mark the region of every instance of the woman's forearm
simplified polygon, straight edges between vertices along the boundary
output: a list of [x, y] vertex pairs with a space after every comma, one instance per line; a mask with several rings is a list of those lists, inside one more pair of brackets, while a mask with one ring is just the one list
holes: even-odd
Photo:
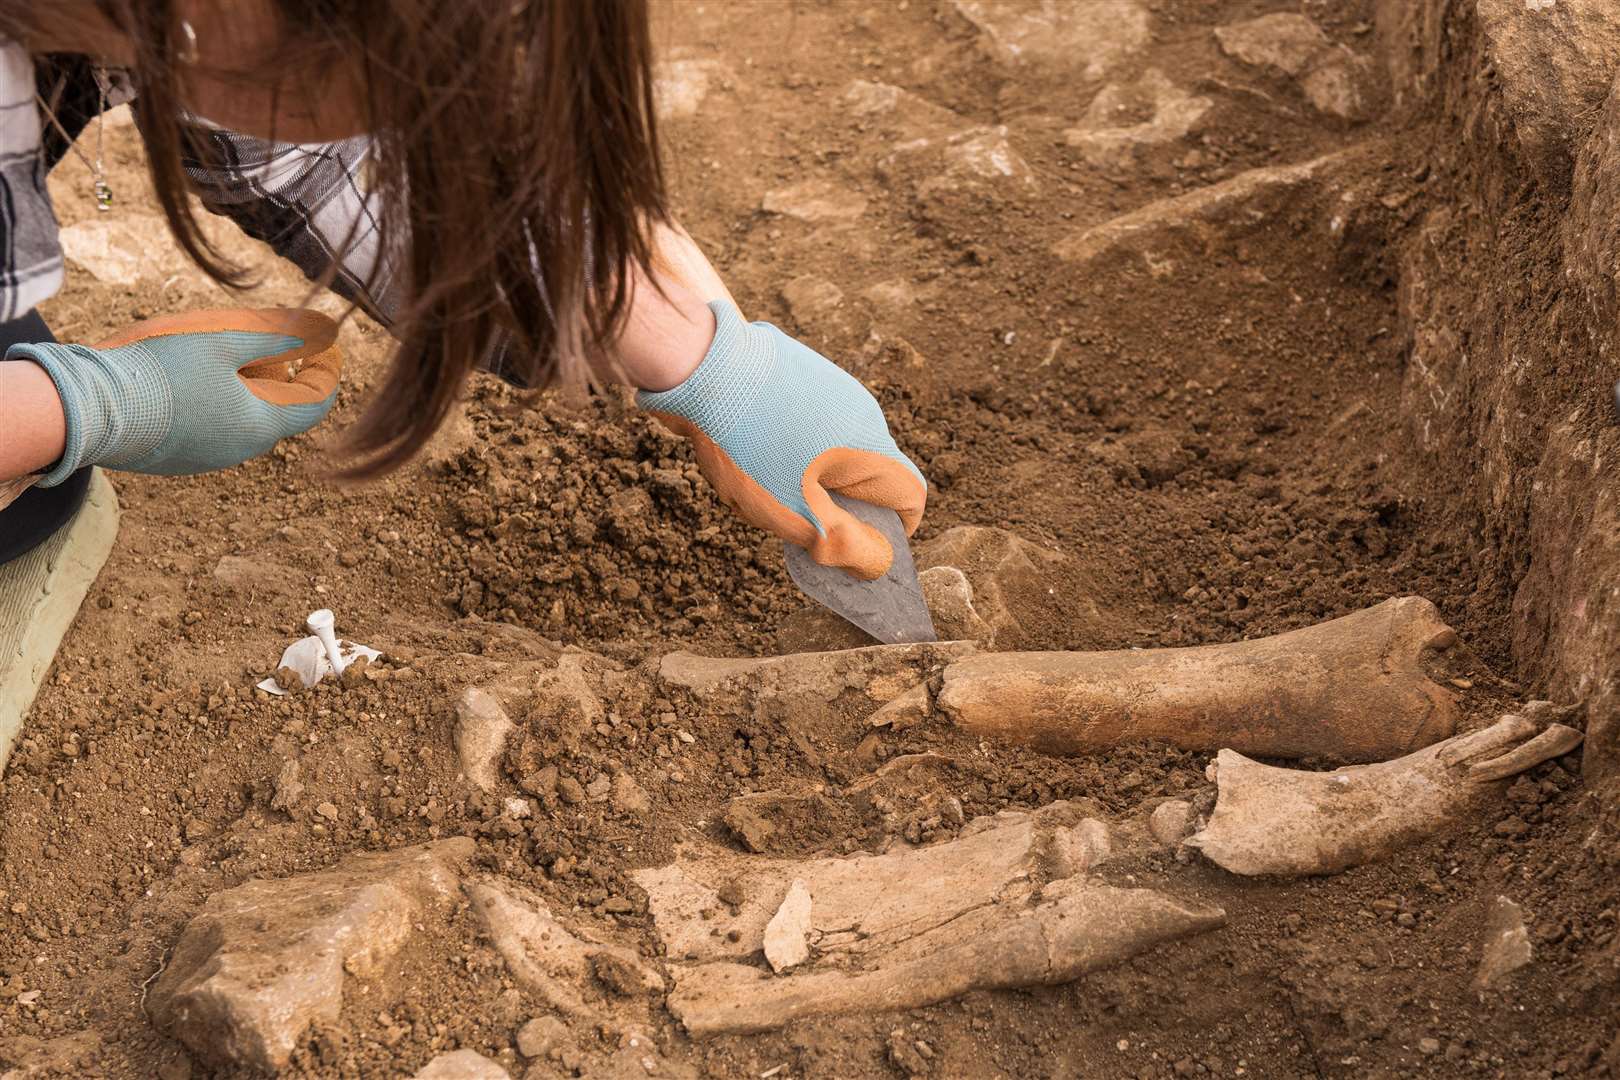
[[31, 361], [0, 361], [0, 483], [45, 470], [61, 458], [65, 447], [65, 421], [62, 404], [53, 381], [43, 368]]
[[684, 382], [709, 350], [716, 329], [713, 314], [706, 305], [715, 299], [735, 303], [716, 271], [689, 235], [677, 227], [659, 227], [654, 234], [654, 265], [651, 279], [637, 269], [632, 271], [630, 313], [605, 375], [620, 377], [642, 390], [666, 390]]

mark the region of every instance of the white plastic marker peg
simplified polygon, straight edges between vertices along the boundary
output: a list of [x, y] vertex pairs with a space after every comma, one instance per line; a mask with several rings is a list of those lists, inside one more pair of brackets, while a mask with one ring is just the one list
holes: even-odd
[[335, 675], [341, 675], [346, 665], [340, 653], [339, 644], [334, 632], [335, 617], [331, 609], [321, 609], [311, 613], [306, 620], [307, 627], [322, 643]]

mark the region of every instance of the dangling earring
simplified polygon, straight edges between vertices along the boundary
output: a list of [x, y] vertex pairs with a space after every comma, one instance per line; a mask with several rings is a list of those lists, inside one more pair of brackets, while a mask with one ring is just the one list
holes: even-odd
[[93, 191], [99, 213], [110, 212], [113, 200], [113, 192], [107, 180], [104, 161], [104, 139], [105, 119], [111, 87], [111, 80], [104, 68], [97, 64], [93, 72], [98, 91], [98, 109], [96, 121], [96, 149], [93, 161], [82, 152], [43, 97], [36, 92], [34, 101], [65, 142], [70, 151], [81, 160], [92, 175]]
[[180, 63], [187, 66], [195, 66], [199, 61], [199, 51], [197, 35], [189, 21], [183, 19], [178, 23], [182, 40], [180, 49], [176, 52], [176, 60]]

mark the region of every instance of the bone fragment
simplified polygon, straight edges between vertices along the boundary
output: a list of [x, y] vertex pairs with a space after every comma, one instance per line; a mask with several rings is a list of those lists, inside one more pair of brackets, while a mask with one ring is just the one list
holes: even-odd
[[[1218, 788], [1217, 802], [1206, 826], [1184, 842], [1233, 874], [1329, 875], [1381, 857], [1404, 845], [1432, 835], [1505, 793], [1507, 774], [1474, 776], [1470, 762], [1516, 744], [1531, 745], [1539, 740], [1536, 721], [1511, 713], [1487, 729], [1454, 738], [1392, 761], [1320, 773], [1265, 766], [1231, 750], [1221, 750], [1212, 768]], [[1567, 738], [1543, 742], [1536, 754], [1507, 753], [1518, 772], [1563, 751]]]
[[803, 880], [795, 879], [790, 886], [781, 906], [767, 925], [764, 935], [763, 951], [774, 972], [779, 973], [803, 963], [810, 955], [808, 937], [811, 925], [812, 896]]
[[1029, 895], [1045, 883], [1100, 863], [1108, 855], [1107, 827], [1067, 803], [1054, 803], [1033, 814], [1007, 813], [976, 820], [954, 841], [880, 855], [798, 861], [739, 855], [722, 849], [682, 848], [674, 864], [636, 872], [634, 878], [647, 892], [654, 925], [671, 960], [744, 959], [763, 949], [766, 927], [795, 879], [801, 879], [814, 899], [808, 938], [819, 954], [849, 961], [872, 952], [903, 949], [920, 936], [961, 919], [965, 914]]
[[613, 989], [649, 993], [663, 991], [663, 977], [630, 948], [591, 941], [562, 926], [538, 898], [519, 888], [491, 878], [467, 883], [464, 888], [493, 942], [516, 980], [559, 1011], [572, 1016], [593, 1016], [582, 995], [600, 973], [611, 968]]
[[949, 664], [936, 704], [962, 727], [992, 739], [1025, 743], [1050, 753], [1079, 754], [1133, 742], [1157, 741], [1192, 750], [1234, 749], [1249, 754], [1287, 758], [1319, 756], [1348, 761], [1380, 761], [1444, 739], [1454, 731], [1458, 712], [1453, 693], [1424, 672], [1426, 656], [1453, 647], [1457, 637], [1427, 600], [1406, 596], [1312, 627], [1250, 641], [1190, 648], [1092, 653], [1008, 653], [972, 655]]
[[902, 731], [914, 726], [927, 718], [931, 707], [931, 697], [926, 683], [919, 683], [910, 689], [903, 692], [873, 713], [868, 722], [873, 727], [887, 726], [893, 731]]
[[1580, 745], [1584, 737], [1582, 732], [1562, 724], [1553, 724], [1532, 739], [1498, 757], [1471, 765], [1468, 774], [1468, 780], [1479, 782], [1501, 779], [1518, 774], [1540, 763], [1566, 754]]
[[759, 658], [711, 658], [683, 652], [667, 654], [657, 662], [656, 677], [665, 688], [689, 693], [713, 709], [762, 710], [768, 717], [779, 718], [797, 731], [822, 731], [849, 734], [851, 717], [864, 717], [938, 674], [950, 662], [977, 651], [974, 642], [958, 641], [874, 646], [828, 652], [809, 652]]
[[818, 969], [777, 979], [749, 966], [716, 962], [679, 970], [667, 1006], [693, 1036], [766, 1031], [800, 1019], [830, 1014], [914, 1008], [936, 1003], [975, 990], [1059, 984], [1119, 962], [1162, 944], [1222, 926], [1225, 914], [1218, 909], [1186, 904], [1147, 889], [1120, 889], [1071, 879], [1048, 887], [1031, 907], [981, 909], [948, 931], [929, 935], [928, 948], [885, 960], [865, 970]]

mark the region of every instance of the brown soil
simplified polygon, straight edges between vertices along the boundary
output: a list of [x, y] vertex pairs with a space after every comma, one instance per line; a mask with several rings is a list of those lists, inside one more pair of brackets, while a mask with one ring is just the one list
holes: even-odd
[[[1087, 104], [1069, 76], [999, 66], [948, 1], [674, 5], [660, 11], [664, 41], [681, 56], [724, 64], [697, 113], [667, 122], [683, 217], [752, 317], [776, 320], [867, 380], [934, 488], [920, 539], [962, 522], [1006, 527], [1071, 555], [1107, 619], [1032, 626], [1027, 648], [1112, 648], [1230, 641], [1316, 623], [1400, 594], [1427, 596], [1492, 671], [1466, 693], [1480, 716], [1514, 693], [1506, 599], [1476, 587], [1477, 537], [1432, 506], [1434, 488], [1393, 423], [1404, 364], [1387, 246], [1423, 193], [1425, 132], [1324, 121], [1290, 87], [1221, 56], [1209, 28], [1277, 6], [1248, 0], [1159, 0], [1145, 60], [1216, 102], [1201, 136], [1153, 151], [1125, 173], [1091, 168], [1062, 138]], [[806, 602], [787, 581], [778, 545], [734, 520], [713, 498], [685, 449], [614, 396], [550, 396], [526, 410], [506, 387], [480, 378], [461, 421], [424, 462], [372, 487], [343, 490], [318, 478], [319, 441], [303, 437], [236, 471], [185, 479], [114, 476], [125, 511], [120, 542], [65, 644], [0, 786], [0, 1061], [22, 1058], [33, 1041], [92, 1031], [101, 1048], [58, 1074], [118, 1077], [202, 1075], [142, 1013], [142, 988], [206, 895], [246, 879], [325, 867], [347, 853], [469, 832], [485, 866], [527, 883], [607, 936], [651, 948], [650, 922], [627, 871], [665, 861], [676, 838], [694, 830], [731, 842], [722, 820], [730, 798], [749, 791], [823, 789], [775, 850], [793, 854], [877, 845], [883, 828], [842, 789], [886, 756], [931, 750], [957, 759], [948, 790], [972, 814], [1083, 797], [1118, 815], [1204, 786], [1201, 757], [1149, 747], [1075, 761], [976, 746], [936, 721], [868, 745], [814, 745], [771, 717], [708, 715], [684, 702], [623, 700], [624, 727], [545, 751], [564, 777], [631, 772], [654, 802], [646, 816], [550, 801], [522, 827], [458, 783], [450, 733], [454, 692], [499, 662], [549, 658], [575, 644], [629, 664], [673, 648], [757, 654]], [[975, 996], [910, 1013], [807, 1022], [775, 1034], [692, 1043], [664, 1013], [657, 1036], [666, 1058], [713, 1077], [895, 1076], [891, 1031], [929, 1043], [937, 1076], [1595, 1076], [1618, 1070], [1620, 846], [1582, 843], [1620, 825], [1596, 821], [1572, 758], [1540, 767], [1500, 814], [1385, 863], [1307, 884], [1239, 881], [1209, 866], [1148, 858], [1133, 873], [1226, 908], [1229, 927], [1065, 987]], [[1361, 142], [1369, 212], [1331, 249], [1287, 221], [1159, 277], [1138, 263], [1079, 273], [1050, 255], [1054, 236], [1260, 165], [1295, 162]], [[465, 910], [299, 1052], [291, 1076], [406, 1075], [442, 1049], [467, 1046], [510, 1064], [516, 1027], [535, 1012]], [[907, 114], [861, 119], [840, 102], [852, 79], [896, 84], [969, 125], [1002, 123], [1035, 182], [934, 182], [938, 160], [900, 154]], [[411, 676], [272, 699], [250, 690], [321, 605]], [[77, 269], [46, 313], [64, 340], [93, 340], [138, 317], [225, 302], [192, 274], [110, 286]], [[1470, 990], [1486, 906], [1501, 893], [1530, 911], [1537, 961], [1500, 994]], [[818, 226], [759, 210], [764, 193], [810, 176], [869, 202], [855, 227]], [[342, 428], [386, 370], [387, 335], [358, 318], [344, 329], [351, 370], [330, 431]], [[132, 130], [110, 131], [120, 214], [151, 213]], [[1305, 5], [1333, 39], [1363, 49], [1371, 4]], [[52, 179], [64, 225], [93, 218], [82, 168], [70, 160]], [[269, 266], [252, 303], [299, 303], [306, 287], [286, 267]], [[845, 300], [831, 311], [783, 297], [804, 274], [834, 283]], [[617, 1049], [617, 1031], [575, 1028], [582, 1068]], [[283, 763], [301, 755], [302, 797], [272, 808]], [[909, 302], [867, 300], [880, 282]]]

